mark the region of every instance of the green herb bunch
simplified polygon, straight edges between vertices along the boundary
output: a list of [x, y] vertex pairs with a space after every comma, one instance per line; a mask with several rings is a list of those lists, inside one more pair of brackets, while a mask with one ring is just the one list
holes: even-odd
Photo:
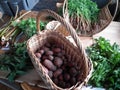
[[104, 38], [100, 37], [99, 39], [95, 39], [95, 43], [91, 46], [87, 48], [87, 51], [89, 56], [93, 62], [94, 70], [92, 77], [90, 79], [89, 84], [93, 85], [94, 86], [107, 88], [105, 89], [110, 90], [120, 90], [120, 47], [119, 45], [115, 43], [112, 45], [111, 45], [109, 40], [107, 40]]
[[[36, 27], [36, 20], [33, 18], [29, 18], [25, 20], [21, 20], [18, 24], [16, 24], [17, 27], [23, 31], [25, 35], [29, 38], [35, 34], [36, 34], [36, 30], [37, 32]], [[40, 26], [41, 30], [44, 30], [46, 23], [47, 22], [40, 22]]]
[[26, 42], [22, 42], [24, 43], [16, 43], [14, 46], [14, 47], [11, 52], [8, 53], [0, 56], [0, 70], [7, 71], [11, 73], [8, 75], [8, 79], [11, 81], [13, 81], [16, 77], [17, 76], [25, 74], [27, 71], [33, 68], [33, 66], [28, 54], [27, 55], [26, 46]]
[[74, 15], [78, 15], [76, 16], [81, 17], [86, 20], [90, 22], [92, 21], [93, 22], [97, 21], [98, 17], [99, 11], [98, 7], [96, 3], [90, 0], [68, 0], [68, 9], [70, 16], [73, 16], [74, 18]]

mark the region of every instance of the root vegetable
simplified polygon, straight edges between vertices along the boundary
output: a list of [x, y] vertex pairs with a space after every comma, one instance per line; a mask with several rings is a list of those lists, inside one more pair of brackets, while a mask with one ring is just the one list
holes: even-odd
[[71, 68], [70, 68], [69, 72], [71, 76], [76, 76], [77, 74], [77, 70], [73, 67]]
[[58, 77], [60, 81], [63, 81], [63, 75], [61, 75], [63, 74], [59, 75], [59, 77]]
[[58, 69], [54, 72], [53, 76], [56, 78], [61, 74], [62, 74], [63, 69], [62, 71], [62, 69]]
[[75, 85], [76, 83], [76, 78], [74, 77], [73, 76], [70, 80], [71, 85]]
[[58, 85], [58, 81], [59, 82], [57, 78], [53, 78], [53, 82], [57, 85]]
[[42, 58], [42, 60], [48, 59], [49, 58], [45, 55], [43, 55]]
[[55, 58], [51, 55], [49, 55], [48, 58], [49, 60], [53, 60]]
[[42, 49], [37, 52], [41, 53], [41, 55], [44, 54], [45, 51]]
[[35, 53], [36, 57], [40, 59], [41, 57], [41, 53], [37, 53], [39, 52]]
[[43, 49], [45, 52], [49, 51], [49, 48], [47, 47], [43, 47]]
[[65, 88], [65, 82], [63, 81], [59, 81], [59, 85], [60, 87]]
[[68, 73], [64, 73], [64, 80], [67, 81], [70, 79], [70, 75]]
[[54, 62], [54, 64], [58, 67], [59, 67], [63, 64], [63, 60], [61, 58], [57, 57], [55, 57]]
[[51, 50], [55, 53], [60, 53], [61, 51], [61, 49], [59, 48], [54, 48]]
[[53, 76], [53, 72], [51, 71], [49, 71], [48, 74], [51, 79]]
[[46, 51], [46, 55], [53, 55], [53, 52], [51, 51]]
[[46, 59], [43, 61], [43, 65], [47, 67], [49, 70], [54, 71], [56, 70], [56, 67], [50, 60]]
[[50, 43], [46, 43], [45, 46], [50, 48], [51, 47]]

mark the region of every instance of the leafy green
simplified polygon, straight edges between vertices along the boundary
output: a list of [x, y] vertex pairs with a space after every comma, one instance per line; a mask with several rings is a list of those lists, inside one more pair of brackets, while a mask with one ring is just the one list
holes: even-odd
[[[29, 38], [35, 34], [36, 34], [36, 20], [33, 18], [29, 18], [25, 20], [21, 20], [20, 23], [16, 24], [17, 27], [23, 31], [25, 35]], [[44, 30], [44, 28], [46, 24], [46, 22], [42, 22], [41, 20], [40, 25], [40, 29], [43, 30]]]
[[68, 0], [68, 11], [71, 17], [72, 15], [74, 17], [76, 15], [85, 19], [87, 19], [85, 20], [92, 22], [90, 21], [94, 22], [97, 21], [98, 17], [99, 11], [97, 4], [91, 0]]
[[90, 79], [89, 84], [93, 85], [94, 86], [103, 87], [107, 89], [108, 90], [120, 90], [120, 47], [119, 45], [115, 43], [112, 45], [111, 45], [109, 40], [107, 40], [104, 38], [100, 37], [99, 39], [95, 39], [95, 43], [91, 46], [87, 48], [87, 51], [89, 56], [93, 62], [94, 71], [92, 77]]
[[8, 77], [9, 80], [12, 81], [14, 80], [16, 76], [22, 75], [26, 73], [28, 69], [29, 70], [33, 68], [33, 66], [30, 59], [28, 53], [27, 55], [26, 46], [26, 42], [22, 42], [24, 43], [16, 43], [14, 46], [14, 47], [11, 52], [3, 55], [1, 55], [0, 60], [0, 70], [9, 71], [10, 71], [10, 73]]
[[[30, 59], [28, 54], [27, 51], [26, 46], [26, 42], [24, 39], [24, 42], [20, 43], [14, 43], [12, 47], [11, 46], [11, 51], [8, 53], [0, 56], [0, 70], [7, 71], [11, 72], [10, 73], [8, 77], [9, 80], [12, 81], [17, 77], [15, 76], [18, 76], [26, 73], [29, 69], [33, 68], [33, 66]], [[27, 36], [27, 40], [28, 39], [34, 35], [35, 33], [36, 35], [36, 20], [32, 18], [29, 18], [25, 20], [21, 20], [18, 24], [18, 22], [14, 22], [13, 25], [15, 28], [16, 26], [18, 30], [21, 30], [21, 32], [25, 33], [23, 34]], [[44, 30], [44, 28], [46, 24], [46, 22], [40, 22], [40, 29], [43, 30]]]

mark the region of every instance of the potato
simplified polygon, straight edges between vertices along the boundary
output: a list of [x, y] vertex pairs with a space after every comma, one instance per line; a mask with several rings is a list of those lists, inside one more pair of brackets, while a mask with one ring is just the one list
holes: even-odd
[[61, 81], [63, 81], [63, 75], [61, 75], [63, 74], [59, 75], [58, 79]]
[[64, 75], [63, 76], [65, 81], [68, 81], [70, 79], [70, 75], [68, 73], [64, 73]]
[[73, 67], [71, 68], [70, 68], [69, 72], [71, 76], [76, 76], [77, 74], [77, 70]]
[[44, 55], [40, 58], [43, 60], [47, 59], [49, 58], [45, 55]]
[[58, 57], [62, 57], [63, 55], [61, 52], [57, 54]]
[[53, 76], [53, 72], [51, 71], [49, 71], [48, 74], [51, 79]]
[[54, 48], [51, 50], [55, 53], [60, 53], [61, 51], [61, 49], [59, 48]]
[[54, 62], [54, 66], [55, 64], [58, 68], [59, 67], [63, 64], [63, 60], [61, 58], [57, 57], [55, 57]]
[[59, 84], [58, 85], [63, 88], [65, 88], [65, 82], [63, 81], [59, 81]]
[[54, 58], [51, 54], [50, 56], [49, 54], [48, 59], [52, 61], [53, 59], [54, 61]]
[[71, 87], [70, 83], [66, 83], [65, 86], [66, 88], [70, 88]]
[[43, 50], [46, 52], [50, 50], [48, 47], [43, 47]]
[[41, 53], [37, 52], [35, 53], [36, 57], [40, 59], [41, 57]]
[[45, 51], [42, 49], [37, 51], [40, 53], [42, 54], [40, 55], [43, 55]]
[[57, 85], [58, 85], [58, 81], [59, 82], [57, 78], [53, 78], [53, 82]]
[[43, 61], [43, 65], [47, 67], [49, 70], [54, 71], [56, 70], [56, 67], [50, 60], [46, 59]]
[[77, 82], [76, 83], [76, 78], [74, 77], [73, 76], [70, 80], [71, 85], [75, 85]]
[[56, 79], [61, 73], [62, 75], [63, 70], [61, 69], [57, 69], [53, 74], [53, 75]]
[[51, 44], [50, 43], [46, 43], [45, 46], [50, 48], [51, 46]]
[[45, 52], [47, 53], [44, 54], [49, 55], [53, 55], [53, 51], [49, 51], [51, 50]]
[[77, 78], [77, 82], [78, 82], [82, 81], [82, 78], [80, 73], [78, 73], [76, 77]]

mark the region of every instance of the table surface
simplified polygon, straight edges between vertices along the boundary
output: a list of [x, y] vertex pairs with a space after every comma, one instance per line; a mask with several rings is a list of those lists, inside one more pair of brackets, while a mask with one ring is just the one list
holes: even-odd
[[[84, 48], [88, 47], [89, 46], [93, 43], [94, 38], [97, 38], [101, 36], [109, 40], [111, 40], [109, 41], [113, 44], [115, 42], [120, 45], [120, 22], [116, 22], [112, 21], [109, 26], [104, 29], [104, 30], [99, 33], [94, 35], [93, 37], [80, 37], [82, 43]], [[40, 78], [36, 71], [35, 70], [31, 70], [31, 71], [27, 73], [27, 74], [17, 78], [16, 81], [17, 82], [21, 83], [21, 85], [24, 89], [22, 90], [46, 90], [41, 88], [45, 86], [43, 82]], [[25, 83], [23, 82], [27, 82], [27, 84]]]
[[107, 27], [102, 31], [101, 32], [94, 35], [92, 36], [94, 37], [80, 37], [83, 44], [83, 47], [87, 48], [86, 47], [91, 45], [93, 43], [93, 39], [96, 38], [103, 37], [109, 40], [110, 40], [111, 44], [115, 43], [115, 42], [120, 45], [120, 22], [111, 21], [113, 22], [109, 23], [111, 24], [107, 26], [109, 27]]
[[[104, 30], [97, 34], [96, 34], [92, 37], [80, 37], [82, 43], [84, 48], [88, 47], [89, 46], [93, 43], [93, 39], [96, 38], [103, 37], [109, 40], [110, 40], [111, 44], [113, 44], [115, 42], [120, 45], [120, 22], [116, 22], [112, 21], [109, 26], [104, 29]], [[17, 81], [20, 82], [22, 81], [23, 83], [23, 81], [28, 82], [29, 82], [30, 85], [27, 86], [27, 88], [30, 88], [26, 90], [46, 90], [41, 88], [39, 88], [42, 87], [42, 84], [44, 86], [42, 82], [42, 81], [39, 80], [40, 77], [39, 76], [35, 70], [31, 70], [33, 71], [29, 71], [31, 72], [29, 73], [28, 74], [23, 76], [19, 78], [17, 78]], [[39, 82], [37, 87], [35, 87], [33, 83], [36, 83]], [[24, 87], [24, 84], [23, 85]], [[32, 85], [34, 86], [31, 86]], [[41, 86], [39, 87], [38, 87], [39, 86]]]

